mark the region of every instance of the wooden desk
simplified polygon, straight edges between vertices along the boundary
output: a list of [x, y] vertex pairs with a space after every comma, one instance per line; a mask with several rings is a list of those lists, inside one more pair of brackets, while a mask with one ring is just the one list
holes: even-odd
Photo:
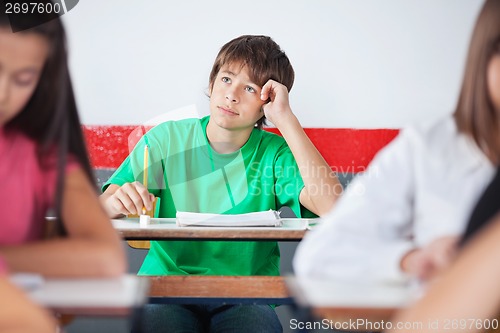
[[309, 223], [316, 219], [283, 219], [283, 227], [180, 227], [175, 224], [175, 219], [171, 218], [164, 218], [152, 219], [153, 224], [140, 228], [138, 218], [127, 218], [125, 219], [113, 219], [112, 222], [115, 228], [125, 240], [216, 240], [239, 241], [300, 241], [303, 237], [309, 227]]
[[[26, 291], [29, 297], [41, 305], [59, 314], [66, 315], [91, 316], [127, 316], [131, 314], [134, 309], [139, 308], [146, 302], [150, 283], [149, 279], [132, 275], [124, 275], [118, 278], [110, 279], [45, 279], [40, 285], [32, 287]], [[22, 283], [16, 282], [14, 275], [14, 282], [23, 288]]]
[[195, 304], [205, 303], [248, 304], [291, 304], [292, 300], [285, 286], [284, 278], [280, 276], [151, 276], [150, 303], [157, 303]]
[[[245, 304], [290, 304], [292, 301], [285, 287], [284, 278], [279, 276], [150, 276], [151, 283], [150, 302], [155, 303], [208, 303]], [[178, 227], [173, 218], [152, 219], [152, 224], [146, 227], [140, 227], [138, 219], [128, 218], [126, 219], [115, 219], [111, 221], [115, 228], [125, 240], [195, 240], [199, 241], [208, 240], [235, 241], [300, 241], [312, 223], [318, 221], [314, 219], [283, 219], [283, 226], [279, 227]]]
[[338, 282], [333, 280], [287, 277], [285, 279], [286, 286], [297, 305], [303, 309], [307, 309], [314, 318], [325, 319], [334, 323], [355, 323], [355, 325], [341, 329], [352, 331], [381, 331], [380, 327], [373, 327], [379, 325], [383, 322], [388, 323], [396, 310], [403, 308], [417, 299], [422, 292], [414, 287], [401, 284], [378, 284]]

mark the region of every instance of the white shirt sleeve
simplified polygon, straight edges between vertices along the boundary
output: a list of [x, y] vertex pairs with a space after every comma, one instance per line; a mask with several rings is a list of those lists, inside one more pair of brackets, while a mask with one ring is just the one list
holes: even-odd
[[397, 138], [378, 153], [366, 171], [355, 178], [335, 207], [321, 222], [316, 228], [307, 234], [297, 249], [293, 263], [296, 276], [325, 277], [350, 280], [362, 277], [365, 280], [385, 281], [400, 280], [406, 277], [400, 269], [400, 260], [405, 253], [414, 247], [412, 229], [414, 192], [415, 182], [414, 178], [415, 156], [414, 151], [419, 142], [415, 131], [408, 129], [401, 132]]

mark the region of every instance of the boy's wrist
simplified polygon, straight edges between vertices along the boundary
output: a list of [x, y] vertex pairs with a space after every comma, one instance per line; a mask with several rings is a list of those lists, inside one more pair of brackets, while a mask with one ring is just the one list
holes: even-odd
[[275, 120], [275, 121], [271, 120], [271, 121], [280, 131], [281, 132], [286, 131], [286, 129], [295, 127], [296, 125], [300, 126], [300, 123], [297, 118], [289, 108], [288, 112], [286, 112], [276, 119]]

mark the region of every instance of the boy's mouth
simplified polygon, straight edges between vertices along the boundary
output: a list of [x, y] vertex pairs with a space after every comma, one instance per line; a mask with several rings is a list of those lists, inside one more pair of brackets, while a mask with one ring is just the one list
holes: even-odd
[[235, 111], [229, 108], [221, 106], [218, 107], [222, 112], [231, 114], [235, 115], [239, 115], [240, 114]]

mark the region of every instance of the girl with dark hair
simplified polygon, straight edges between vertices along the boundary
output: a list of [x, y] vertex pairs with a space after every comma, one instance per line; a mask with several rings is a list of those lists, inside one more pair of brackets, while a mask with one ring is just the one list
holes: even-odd
[[[48, 276], [114, 276], [125, 272], [126, 262], [119, 238], [100, 205], [93, 184], [93, 178], [84, 143], [68, 70], [66, 46], [64, 29], [59, 18], [20, 32], [13, 33], [10, 24], [17, 19], [28, 23], [37, 21], [39, 17], [28, 14], [14, 18], [6, 15], [2, 1], [0, 14], [0, 155], [2, 159], [0, 166], [0, 208], [2, 212], [0, 240], [0, 253], [11, 271], [35, 272]], [[56, 215], [54, 232], [60, 237], [43, 239], [48, 228], [45, 216], [50, 208]]]
[[500, 0], [486, 1], [479, 16], [472, 37], [461, 91], [455, 113], [428, 124], [406, 129], [389, 145], [376, 156], [367, 172], [352, 182], [343, 197], [321, 225], [306, 236], [299, 246], [294, 259], [296, 275], [344, 278], [372, 278], [376, 280], [404, 280], [411, 276], [426, 280], [431, 278], [450, 263], [456, 251], [458, 239], [464, 231], [475, 204], [494, 176], [496, 167], [500, 161]]

